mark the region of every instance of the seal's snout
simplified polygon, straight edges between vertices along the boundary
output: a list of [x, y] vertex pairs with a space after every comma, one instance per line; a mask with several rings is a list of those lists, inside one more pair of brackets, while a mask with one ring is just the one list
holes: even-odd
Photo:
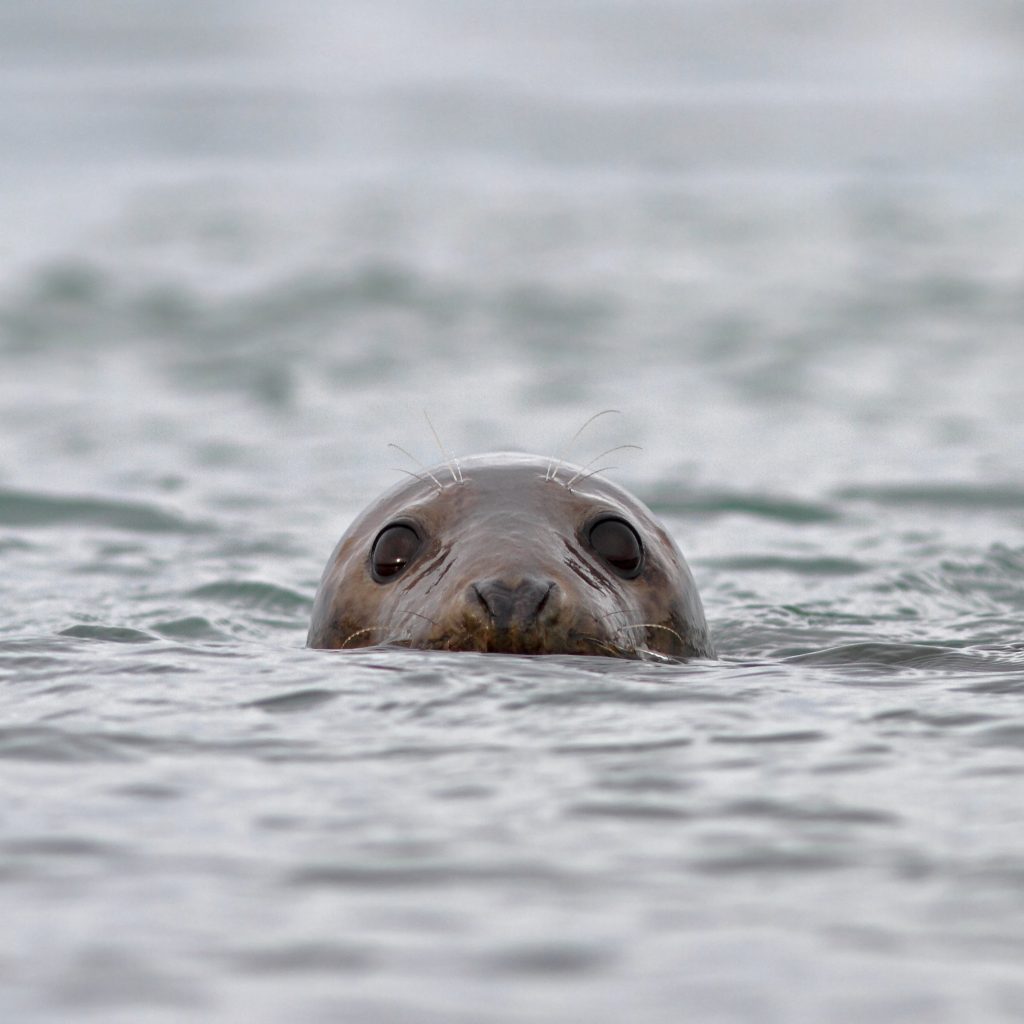
[[497, 631], [528, 630], [537, 626], [543, 613], [554, 606], [552, 599], [558, 587], [552, 580], [537, 577], [524, 577], [514, 584], [498, 577], [475, 582], [469, 587], [467, 598], [482, 606]]

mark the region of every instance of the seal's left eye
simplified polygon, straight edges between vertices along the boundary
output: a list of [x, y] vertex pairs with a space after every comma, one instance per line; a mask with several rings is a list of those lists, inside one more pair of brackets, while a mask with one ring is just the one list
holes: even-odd
[[589, 534], [589, 542], [594, 551], [621, 576], [625, 578], [632, 578], [638, 575], [641, 569], [643, 560], [643, 549], [639, 537], [634, 529], [621, 519], [609, 518], [600, 520], [591, 527]]
[[415, 556], [421, 545], [421, 539], [413, 528], [404, 524], [392, 524], [381, 531], [374, 543], [371, 553], [371, 565], [374, 578], [379, 582], [385, 582], [401, 573]]

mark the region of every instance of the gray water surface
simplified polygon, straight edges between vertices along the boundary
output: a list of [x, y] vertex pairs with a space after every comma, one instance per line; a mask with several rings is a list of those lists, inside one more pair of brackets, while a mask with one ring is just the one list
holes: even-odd
[[[360, 4], [16, 2], [0, 12], [0, 835], [0, 1016], [4, 1021], [713, 1022], [1006, 1022], [1024, 1019], [1024, 195], [1024, 22], [1013, 4], [729, 2], [364, 3]], [[412, 465], [385, 445], [437, 461], [424, 408], [457, 454], [512, 448], [553, 454], [594, 411], [609, 408], [571, 452], [578, 463], [622, 443], [608, 474], [640, 495], [668, 525], [695, 569], [720, 659], [680, 664], [302, 647], [318, 578], [332, 546], [356, 512]]]

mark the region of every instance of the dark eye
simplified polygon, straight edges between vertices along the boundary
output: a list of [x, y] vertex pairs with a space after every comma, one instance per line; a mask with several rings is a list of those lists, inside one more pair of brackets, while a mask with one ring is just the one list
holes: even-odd
[[394, 524], [385, 528], [376, 538], [371, 553], [371, 565], [374, 578], [379, 582], [385, 582], [401, 573], [415, 556], [421, 545], [421, 539], [413, 528], [404, 524]]
[[626, 578], [632, 578], [638, 575], [642, 566], [643, 550], [639, 537], [634, 529], [622, 520], [610, 518], [598, 521], [590, 528], [589, 541], [593, 550], [620, 575]]

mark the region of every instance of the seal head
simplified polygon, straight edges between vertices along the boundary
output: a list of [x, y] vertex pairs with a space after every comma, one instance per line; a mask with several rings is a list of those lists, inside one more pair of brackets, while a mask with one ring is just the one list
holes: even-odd
[[671, 657], [714, 656], [699, 594], [688, 566], [669, 534], [640, 501], [618, 486], [563, 464], [552, 477], [552, 460], [532, 455], [490, 454], [459, 460], [460, 480], [452, 480], [447, 465], [395, 487], [364, 511], [341, 538], [325, 569], [315, 601], [307, 645], [316, 648], [351, 648], [388, 644], [415, 648], [529, 654], [580, 654], [637, 657], [663, 655]]

